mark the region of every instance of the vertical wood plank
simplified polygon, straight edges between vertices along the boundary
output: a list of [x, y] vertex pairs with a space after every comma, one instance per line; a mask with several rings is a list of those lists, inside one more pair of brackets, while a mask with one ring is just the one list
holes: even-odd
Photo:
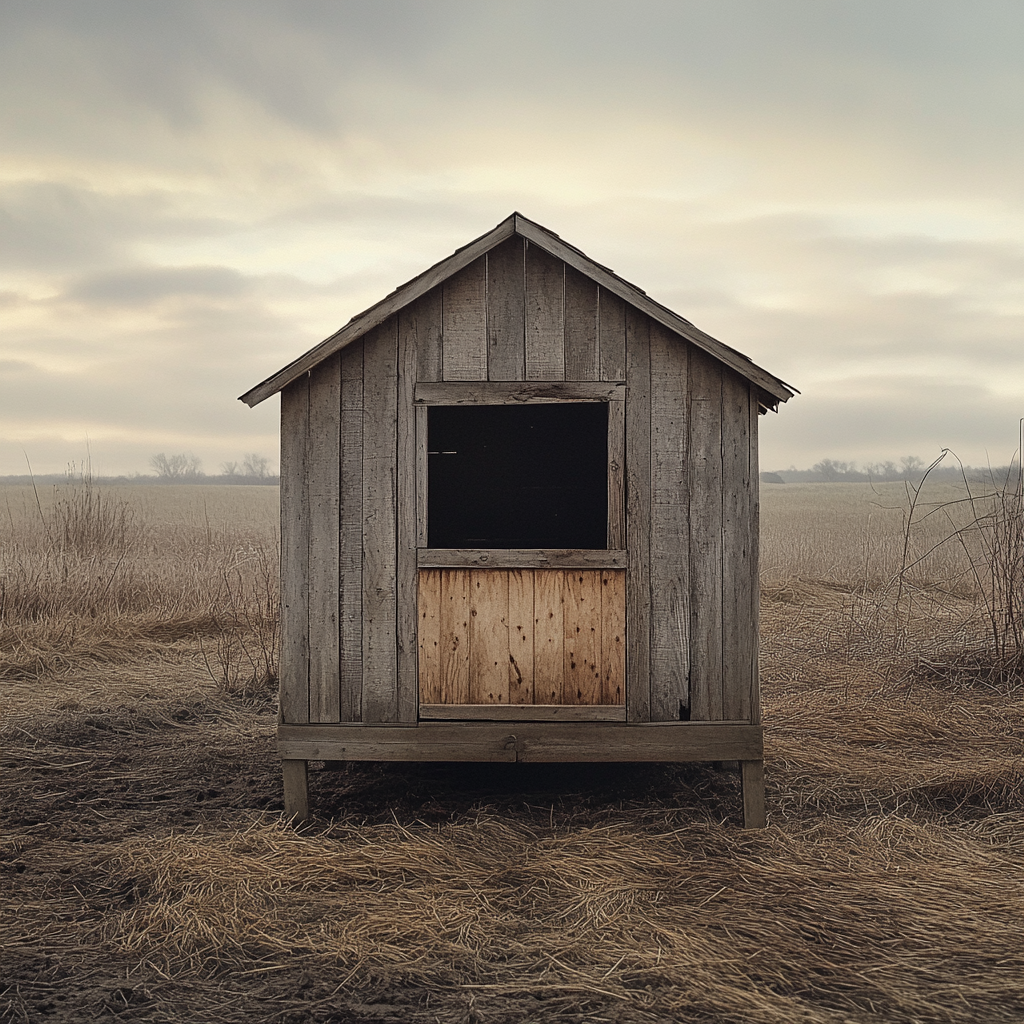
[[661, 325], [653, 322], [650, 328], [651, 364], [652, 497], [651, 577], [652, 609], [651, 717], [653, 721], [677, 720], [690, 704], [689, 683], [690, 610], [689, 605], [689, 525], [687, 387], [689, 346]]
[[625, 451], [625, 432], [626, 406], [624, 401], [613, 401], [608, 403], [608, 485], [607, 496], [608, 508], [607, 545], [609, 549], [624, 549], [626, 541]]
[[442, 306], [442, 370], [444, 381], [487, 380], [486, 295], [486, 256], [481, 256], [467, 267], [443, 283]]
[[523, 380], [525, 374], [525, 239], [520, 236], [513, 236], [492, 249], [486, 254], [487, 276], [487, 311], [488, 379], [496, 381]]
[[601, 636], [601, 704], [623, 705], [625, 701], [626, 646], [625, 642], [626, 610], [625, 573], [620, 570], [607, 570], [601, 573], [601, 613], [602, 617]]
[[426, 547], [428, 543], [428, 522], [427, 518], [429, 481], [428, 472], [428, 408], [424, 406], [416, 406], [414, 412], [416, 457], [416, 547]]
[[527, 243], [526, 260], [526, 379], [552, 381], [565, 379], [564, 323], [564, 263], [537, 246]]
[[363, 561], [363, 341], [359, 340], [341, 352], [341, 432], [339, 560], [340, 662], [339, 716], [341, 721], [360, 721], [362, 712], [363, 652]]
[[599, 379], [600, 369], [598, 322], [598, 284], [573, 268], [566, 266], [564, 291], [565, 297], [565, 380], [579, 381]]
[[449, 704], [470, 703], [470, 570], [441, 570], [440, 642], [441, 650], [441, 702]]
[[397, 318], [391, 317], [364, 338], [363, 417], [363, 660], [362, 721], [372, 723], [398, 721], [397, 640], [396, 478], [397, 474], [397, 373], [398, 341]]
[[339, 602], [340, 568], [339, 542], [340, 538], [339, 499], [340, 475], [341, 355], [336, 353], [313, 369], [309, 376], [309, 427], [308, 438], [309, 542], [311, 555], [309, 563], [309, 721], [320, 723], [338, 722], [340, 718], [340, 615]]
[[751, 688], [749, 697], [750, 719], [753, 724], [761, 724], [761, 710], [759, 684], [759, 616], [760, 596], [759, 573], [760, 538], [759, 525], [759, 406], [757, 390], [752, 384], [750, 390], [749, 416], [750, 470], [751, 492], [750, 521], [751, 539], [751, 598], [753, 627], [750, 656], [751, 660], [750, 671]]
[[744, 821], [744, 828], [749, 829], [766, 827], [765, 785], [764, 778], [763, 761], [742, 761], [741, 766], [741, 779]]
[[602, 288], [599, 297], [599, 323], [601, 379], [607, 381], [624, 380], [626, 375], [625, 362], [625, 301], [607, 290]]
[[402, 312], [403, 322], [402, 329], [409, 333], [416, 352], [416, 381], [433, 382], [442, 380], [442, 289], [439, 285], [421, 297]]
[[601, 668], [602, 587], [600, 570], [565, 571], [564, 610], [564, 674], [562, 704], [590, 705], [601, 703], [602, 693]]
[[695, 720], [717, 720], [723, 717], [722, 562], [722, 364], [695, 347], [690, 347], [690, 456], [688, 465], [690, 502], [690, 683], [691, 717]]
[[284, 811], [287, 818], [297, 822], [303, 821], [309, 818], [308, 780], [307, 760], [286, 759], [282, 761]]
[[508, 574], [508, 596], [509, 670], [509, 704], [534, 704], [534, 621], [535, 615], [534, 602], [535, 586], [533, 570], [510, 570]]
[[417, 603], [417, 469], [418, 465], [414, 397], [417, 372], [417, 348], [420, 343], [418, 318], [399, 315], [398, 321], [396, 512], [397, 627], [396, 632], [398, 687], [398, 721], [410, 723], [418, 721], [418, 646], [416, 636], [418, 624]]
[[534, 620], [535, 624], [534, 647], [534, 702], [540, 704], [561, 704], [564, 669], [564, 610], [563, 606], [564, 574], [561, 570], [534, 570]]
[[470, 570], [470, 702], [481, 704], [507, 704], [509, 697], [508, 573], [500, 570]]
[[309, 416], [309, 377], [304, 375], [284, 389], [281, 394], [280, 526], [281, 530], [281, 626], [280, 709], [282, 721], [287, 724], [301, 724], [309, 721], [308, 601], [309, 525], [306, 457]]
[[626, 685], [627, 721], [650, 722], [650, 612], [651, 590], [650, 563], [651, 503], [651, 427], [649, 319], [631, 306], [626, 307], [627, 342], [626, 455], [627, 501], [627, 548], [626, 609], [627, 674]]
[[418, 588], [418, 613], [419, 685], [420, 702], [425, 703], [442, 703], [441, 637], [442, 569], [427, 569], [419, 571]]

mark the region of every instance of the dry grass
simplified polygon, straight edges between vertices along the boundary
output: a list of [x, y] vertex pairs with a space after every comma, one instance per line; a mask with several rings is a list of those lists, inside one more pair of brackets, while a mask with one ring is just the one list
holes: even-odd
[[[1024, 811], [1024, 693], [916, 671], [913, 659], [958, 649], [951, 626], [972, 619], [967, 592], [917, 600], [896, 672], [881, 625], [890, 611], [880, 590], [898, 531], [846, 484], [764, 494], [766, 576], [762, 646], [770, 828], [753, 834], [740, 830], [737, 779], [710, 766], [355, 765], [312, 772], [316, 821], [298, 831], [281, 820], [273, 702], [209, 676], [203, 661], [227, 635], [259, 647], [260, 571], [246, 569], [255, 591], [234, 587], [235, 609], [225, 616], [225, 584], [251, 536], [238, 511], [202, 518], [193, 504], [160, 518], [134, 498], [142, 539], [131, 557], [136, 582], [153, 576], [148, 605], [88, 615], [70, 591], [71, 620], [94, 631], [63, 646], [59, 612], [14, 619], [12, 628], [55, 652], [28, 669], [5, 646], [0, 861], [0, 1019], [176, 1021], [387, 1021], [1016, 1022], [1024, 1019]], [[185, 597], [154, 577], [178, 565]], [[824, 553], [817, 563], [801, 541], [817, 529]]]

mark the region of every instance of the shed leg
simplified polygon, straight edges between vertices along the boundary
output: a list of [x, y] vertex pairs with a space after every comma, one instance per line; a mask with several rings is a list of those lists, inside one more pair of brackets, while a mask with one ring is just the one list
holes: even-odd
[[763, 760], [741, 762], [742, 795], [743, 801], [744, 828], [750, 829], [757, 828], [764, 828], [766, 824], [765, 795]]
[[284, 807], [286, 816], [296, 821], [303, 821], [309, 817], [307, 760], [286, 759], [282, 761], [283, 772]]

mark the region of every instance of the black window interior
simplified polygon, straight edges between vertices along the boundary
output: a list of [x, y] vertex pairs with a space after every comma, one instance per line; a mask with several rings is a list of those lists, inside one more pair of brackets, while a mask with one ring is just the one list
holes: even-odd
[[605, 549], [607, 532], [607, 440], [608, 418], [607, 403], [570, 403], [515, 406], [431, 406], [428, 411], [428, 545], [433, 548], [488, 548], [521, 549], [556, 548]]

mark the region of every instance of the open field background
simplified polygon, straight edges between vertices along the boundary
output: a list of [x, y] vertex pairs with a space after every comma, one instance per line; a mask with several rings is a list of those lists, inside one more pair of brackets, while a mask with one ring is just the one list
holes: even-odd
[[[515, 1021], [1018, 1022], [1024, 1018], [1024, 760], [1024, 691], [1015, 675], [988, 672], [984, 602], [956, 544], [926, 554], [951, 525], [938, 513], [923, 522], [905, 555], [903, 485], [813, 484], [763, 487], [762, 663], [769, 829], [742, 832], [737, 778], [712, 766], [357, 766], [312, 772], [312, 803], [320, 817], [299, 831], [282, 822], [279, 768], [273, 752], [276, 619], [276, 489], [240, 487], [92, 489], [3, 488], [0, 498], [0, 1020], [511, 1022]], [[900, 589], [890, 584], [901, 563], [919, 560]]]

